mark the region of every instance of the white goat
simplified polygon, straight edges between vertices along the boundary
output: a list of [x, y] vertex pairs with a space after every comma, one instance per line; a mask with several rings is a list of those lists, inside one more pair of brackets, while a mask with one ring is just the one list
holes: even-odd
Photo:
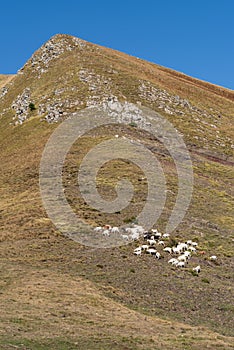
[[172, 249], [173, 253], [178, 254], [182, 253], [181, 252], [177, 247], [172, 247]]
[[101, 232], [102, 231], [102, 227], [98, 226], [99, 227], [95, 227], [94, 230], [96, 232]]
[[151, 246], [156, 244], [156, 241], [153, 239], [147, 239], [147, 242], [150, 244], [148, 245], [152, 245]]
[[178, 260], [174, 258], [171, 259], [167, 262], [173, 265], [177, 264], [178, 262]]
[[196, 252], [196, 248], [192, 246], [189, 246], [188, 249], [189, 250], [194, 253]]
[[153, 255], [156, 255], [157, 251], [155, 248], [148, 248], [146, 251], [146, 253]]
[[156, 251], [155, 258], [160, 259], [161, 255], [158, 251], [157, 253]]
[[149, 249], [149, 245], [143, 244], [145, 245], [141, 245], [141, 249], [145, 251], [148, 249]]
[[124, 234], [121, 235], [124, 240], [129, 240], [129, 236], [127, 235], [122, 235]]
[[179, 261], [176, 265], [177, 267], [181, 267], [184, 268], [185, 266], [185, 262], [181, 261]]
[[160, 232], [159, 233], [157, 229], [152, 229], [151, 231], [154, 235], [155, 237], [160, 238], [162, 235]]
[[183, 255], [184, 255], [188, 258], [192, 257], [191, 256], [191, 252], [189, 251], [185, 251]]
[[198, 267], [197, 265], [194, 269], [193, 267], [193, 272], [194, 270], [197, 274], [200, 273], [201, 269], [199, 264]]
[[172, 248], [170, 247], [166, 247], [162, 250], [169, 253], [170, 255], [172, 252]]
[[111, 233], [119, 233], [120, 232], [118, 227], [112, 227], [111, 229]]
[[134, 251], [134, 252], [139, 251], [143, 250], [142, 249], [140, 245], [139, 247], [135, 248]]
[[179, 261], [187, 262], [187, 257], [185, 255], [181, 255], [176, 259]]
[[109, 236], [110, 236], [109, 230], [107, 229], [103, 231], [102, 234], [102, 235], [106, 237]]
[[151, 232], [156, 234], [159, 233], [157, 229], [151, 229]]
[[179, 243], [177, 246], [177, 247], [181, 252], [186, 250], [188, 247], [189, 246], [185, 243]]
[[212, 255], [212, 257], [211, 255], [209, 259], [212, 261], [216, 261], [217, 260], [217, 256], [216, 255]]
[[141, 255], [141, 251], [134, 251], [134, 255], [140, 256]]

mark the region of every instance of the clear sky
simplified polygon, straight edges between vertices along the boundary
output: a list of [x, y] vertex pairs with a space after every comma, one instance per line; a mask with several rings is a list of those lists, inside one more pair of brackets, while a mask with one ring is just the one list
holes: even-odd
[[59, 33], [74, 35], [91, 42], [116, 49], [179, 71], [197, 78], [230, 88], [234, 90], [234, 0], [120, 0], [116, 1], [96, 0], [36, 0], [32, 1], [2, 0], [0, 7], [1, 14], [0, 25], [0, 74], [15, 73], [38, 48], [53, 35]]

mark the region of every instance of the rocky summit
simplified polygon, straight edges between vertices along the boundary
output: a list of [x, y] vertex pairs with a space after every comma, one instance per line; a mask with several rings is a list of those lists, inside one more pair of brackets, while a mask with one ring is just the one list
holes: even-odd
[[[0, 349], [152, 349], [233, 349], [233, 343], [233, 194], [233, 134], [234, 92], [188, 76], [170, 69], [67, 35], [59, 34], [54, 36], [38, 49], [15, 75], [0, 75], [0, 260], [1, 265], [0, 274]], [[57, 195], [55, 202], [60, 203], [64, 197], [75, 215], [92, 227], [96, 239], [107, 243], [103, 246], [84, 244], [74, 239], [75, 235], [66, 236], [49, 217], [42, 200], [40, 171], [41, 161], [50, 137], [64, 121], [73, 120], [78, 113], [94, 108], [109, 113], [115, 122], [93, 128], [73, 142], [64, 162], [61, 176], [63, 191]], [[132, 198], [123, 210], [102, 211], [85, 201], [89, 193], [88, 180], [82, 193], [78, 183], [79, 169], [85, 156], [99, 150], [100, 144], [109, 145], [110, 140], [128, 145], [123, 157], [118, 157], [102, 164], [95, 178], [99, 200], [111, 204], [122, 193], [117, 186], [121, 179], [130, 181], [134, 190]], [[152, 122], [160, 132], [161, 121], [173, 126], [179, 139], [183, 141], [191, 161], [193, 173], [193, 190], [190, 203], [179, 225], [171, 232], [165, 232], [179, 193], [181, 203], [186, 202], [186, 193], [180, 189], [178, 160], [172, 157], [173, 145], [169, 139], [157, 137], [149, 131], [151, 125], [144, 117], [142, 110], [151, 111]], [[142, 158], [147, 164], [147, 172], [131, 159], [131, 148], [140, 146], [155, 157], [160, 165], [158, 174], [163, 173], [165, 189], [162, 196], [165, 200], [162, 212], [152, 228], [146, 232], [139, 224], [138, 219], [149, 197], [149, 191], [155, 188], [147, 177], [154, 165]], [[125, 243], [109, 247], [108, 241], [120, 232]], [[63, 151], [59, 139], [53, 155]], [[90, 239], [82, 231], [84, 243]], [[95, 165], [99, 159], [90, 158]], [[82, 130], [82, 125], [78, 123], [77, 130]], [[91, 175], [83, 170], [87, 179]], [[61, 227], [67, 225], [61, 219]], [[56, 191], [55, 185], [50, 194]]]

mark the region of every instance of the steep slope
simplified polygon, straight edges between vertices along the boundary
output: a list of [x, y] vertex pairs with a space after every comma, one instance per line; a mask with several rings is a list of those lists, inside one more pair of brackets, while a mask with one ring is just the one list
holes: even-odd
[[[144, 313], [167, 319], [206, 327], [226, 335], [231, 335], [233, 253], [232, 249], [233, 205], [232, 191], [233, 169], [233, 130], [234, 96], [233, 91], [212, 85], [142, 60], [65, 35], [56, 35], [38, 50], [10, 82], [1, 76], [0, 121], [1, 168], [0, 183], [0, 252], [5, 271], [10, 271], [10, 266], [15, 266], [24, 274], [39, 273], [42, 267], [52, 274], [55, 285], [65, 275], [72, 294], [72, 284], [78, 276], [86, 278], [97, 285], [105, 296], [121, 303], [120, 314], [124, 305], [138, 311], [141, 318]], [[185, 218], [173, 235], [173, 239], [178, 241], [188, 238], [197, 239], [202, 254], [198, 254], [195, 261], [203, 266], [201, 277], [195, 277], [187, 271], [172, 270], [164, 258], [154, 265], [146, 256], [138, 260], [132, 254], [134, 244], [115, 249], [95, 250], [84, 247], [62, 236], [47, 217], [41, 201], [38, 182], [40, 159], [47, 140], [59, 123], [75, 112], [91, 105], [97, 105], [106, 101], [126, 101], [149, 107], [158, 112], [173, 124], [182, 135], [191, 154], [194, 168], [194, 191], [192, 201]], [[115, 180], [123, 175], [129, 176], [135, 187], [135, 201], [121, 213], [113, 214], [98, 213], [88, 206], [81, 197], [76, 183], [77, 168], [83, 157], [95, 144], [116, 134], [139, 140], [156, 155], [166, 173], [168, 190], [166, 207], [156, 226], [163, 230], [176, 198], [177, 188], [177, 175], [173, 161], [159, 142], [146, 133], [139, 131], [132, 125], [113, 126], [96, 130], [80, 139], [73, 147], [67, 158], [64, 175], [66, 195], [75, 212], [94, 225], [109, 223], [119, 225], [133, 220], [140, 211], [145, 200], [146, 183], [138, 180], [145, 174], [131, 164], [116, 161], [111, 162], [100, 172], [99, 190], [106, 199], [115, 197]], [[196, 334], [192, 349], [200, 348], [203, 341]], [[166, 337], [160, 348], [173, 348], [174, 344]], [[211, 263], [208, 258], [214, 251], [218, 256], [218, 263]], [[61, 288], [61, 307], [65, 307], [62, 294], [70, 292]], [[2, 280], [9, 280], [12, 287], [14, 278], [3, 275]], [[2, 308], [8, 308], [8, 302], [3, 298]], [[27, 314], [22, 312], [22, 323], [26, 322]], [[144, 329], [151, 326], [146, 322], [141, 325]], [[15, 317], [13, 310], [9, 317], [13, 321]], [[32, 293], [33, 300], [41, 296]], [[71, 325], [77, 321], [72, 317]], [[18, 331], [17, 338], [23, 335]], [[68, 325], [61, 325], [62, 330]], [[208, 331], [201, 328], [199, 332]], [[134, 348], [128, 344], [126, 348]]]

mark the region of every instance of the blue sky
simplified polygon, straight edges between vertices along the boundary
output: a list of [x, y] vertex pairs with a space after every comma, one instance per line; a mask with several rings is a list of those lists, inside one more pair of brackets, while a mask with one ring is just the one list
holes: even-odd
[[127, 0], [110, 1], [102, 0], [93, 1], [85, 0], [72, 0], [10, 1], [1, 1], [0, 40], [0, 74], [15, 73], [38, 48], [53, 35], [57, 33], [70, 34], [100, 45], [107, 46], [179, 71], [197, 78], [230, 88], [234, 90], [234, 0], [144, 0], [139, 1]]

